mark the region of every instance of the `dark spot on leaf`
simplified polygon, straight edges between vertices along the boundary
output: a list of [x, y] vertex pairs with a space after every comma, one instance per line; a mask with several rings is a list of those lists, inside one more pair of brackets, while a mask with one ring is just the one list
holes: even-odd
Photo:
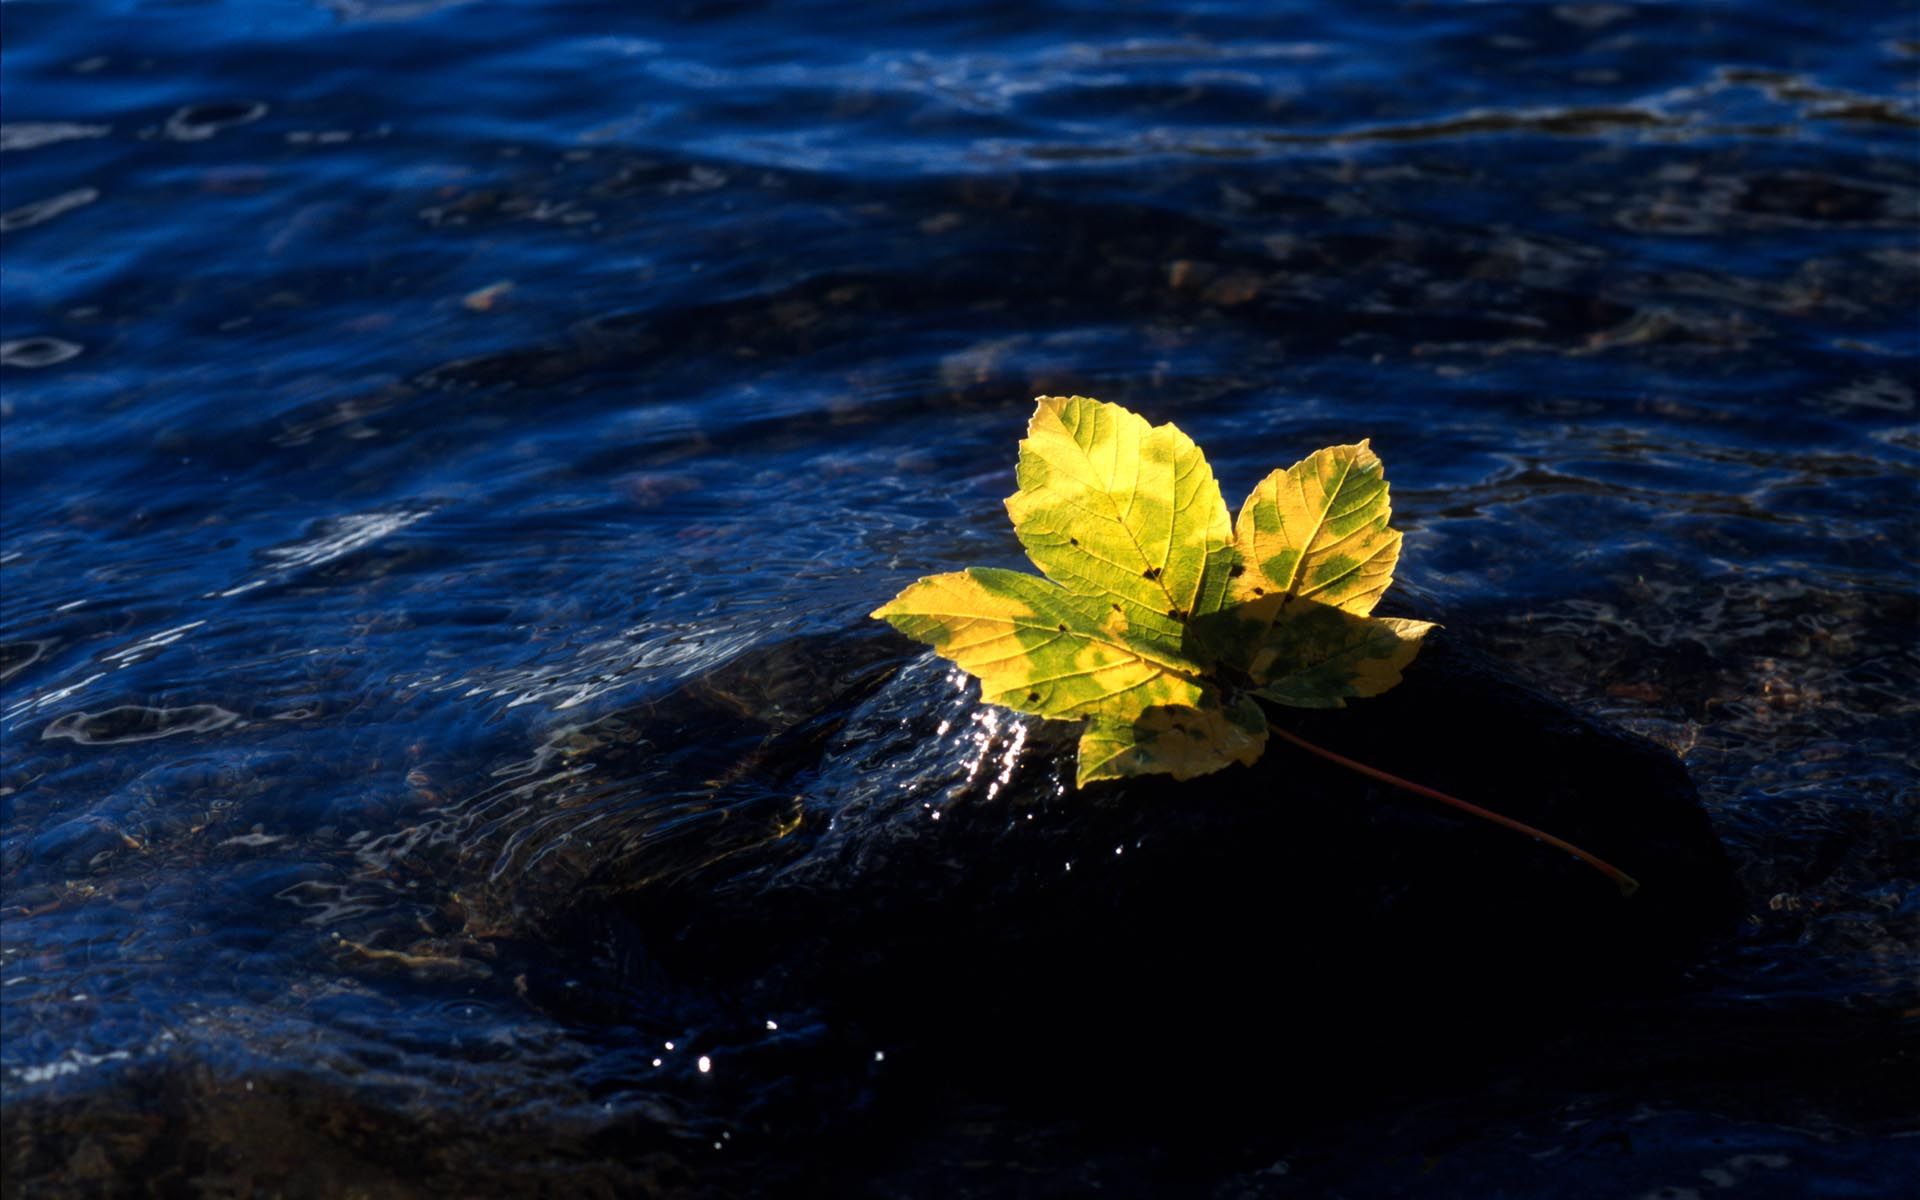
[[1077, 538], [1071, 537], [1070, 536], [1069, 541], [1070, 545], [1077, 547], [1080, 544]]
[[1256, 586], [1252, 589], [1255, 596], [1263, 596], [1267, 593], [1264, 588]]
[[1169, 615], [1177, 622], [1183, 623], [1188, 620], [1189, 615], [1186, 610], [1176, 608], [1171, 611]]
[[1068, 632], [1068, 626], [1064, 623], [1057, 624], [1057, 631], [1062, 632]]
[[1143, 573], [1143, 578], [1150, 580], [1157, 580], [1163, 571], [1158, 567], [1148, 567]]
[[1032, 692], [1030, 691], [1027, 696], [1027, 701], [1030, 703], [1038, 702], [1040, 698], [1040, 694], [1037, 692]]
[[1245, 572], [1245, 568], [1243, 564], [1236, 563], [1230, 569], [1229, 573], [1230, 577], [1235, 578], [1242, 576]]

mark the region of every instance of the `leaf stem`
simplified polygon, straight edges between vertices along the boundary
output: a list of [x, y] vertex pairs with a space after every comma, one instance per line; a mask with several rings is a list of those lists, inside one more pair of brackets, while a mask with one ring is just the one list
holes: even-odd
[[1269, 729], [1276, 735], [1298, 747], [1347, 769], [1399, 788], [1440, 802], [1525, 835], [1567, 852], [1599, 871], [1615, 883], [1623, 897], [1632, 895], [1640, 886], [1635, 879], [1602, 859], [1568, 842], [1529, 825], [1450, 795], [1356, 761], [1313, 743], [1281, 727], [1269, 720]]

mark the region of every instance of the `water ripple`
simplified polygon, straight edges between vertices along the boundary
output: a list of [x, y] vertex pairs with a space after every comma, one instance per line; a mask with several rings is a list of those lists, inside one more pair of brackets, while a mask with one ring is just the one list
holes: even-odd
[[[836, 1137], [910, 1056], [809, 1007], [677, 976], [633, 913], [666, 927], [707, 888], [748, 889], [858, 801], [919, 790], [890, 835], [910, 839], [1040, 780], [1065, 751], [1047, 724], [1005, 720], [866, 619], [874, 604], [921, 573], [1024, 560], [1003, 512], [1032, 395], [1089, 392], [1181, 424], [1207, 449], [1230, 498], [1316, 446], [1370, 436], [1392, 472], [1413, 602], [1588, 710], [1672, 748], [1706, 794], [1745, 889], [1747, 923], [1685, 998], [1649, 997], [1633, 1018], [1675, 1058], [1697, 1028], [1780, 1010], [1824, 1031], [1898, 1004], [1912, 973], [1913, 598], [1920, 475], [1915, 41], [1884, 6], [1422, 5], [1383, 13], [1321, 4], [557, 6], [339, 0], [217, 18], [168, 7], [8, 5], [0, 574], [4, 1034], [10, 1122], [84, 1094], [216, 1106], [244, 1080], [284, 1088], [300, 1128], [398, 1129], [433, 1150], [496, 1120], [539, 1134], [539, 1158], [583, 1171], [642, 1141], [706, 1179], [751, 1136]], [[1648, 1086], [1697, 1088], [1691, 1112], [1747, 1110], [1765, 1089], [1709, 1084], [1663, 1058], [1628, 1089], [1599, 1060], [1650, 1061], [1626, 1035], [1586, 1028], [1537, 1094], [1585, 1079], [1594, 1122], [1696, 1151], [1716, 1135], [1641, 1108]], [[1872, 1090], [1825, 1081], [1852, 1109], [1793, 1092], [1842, 1148], [1873, 1145]], [[1305, 1191], [1387, 1194], [1405, 1179], [1306, 1177], [1339, 1150], [1294, 1157]], [[1449, 1102], [1508, 1142], [1501, 1102], [1453, 1081]], [[1770, 1081], [1785, 1037], [1712, 1052]], [[1713, 1148], [1697, 1159], [1744, 1187], [1772, 1173]], [[116, 1177], [166, 1178], [174, 1151], [153, 1143]], [[1084, 798], [1052, 795], [1028, 817], [1071, 830]], [[1021, 1147], [1080, 1171], [1121, 1151]], [[1272, 1195], [1277, 1177], [1179, 1188]], [[1433, 1170], [1477, 1153], [1448, 1131]], [[1146, 1034], [1116, 1058], [1166, 1052]]]

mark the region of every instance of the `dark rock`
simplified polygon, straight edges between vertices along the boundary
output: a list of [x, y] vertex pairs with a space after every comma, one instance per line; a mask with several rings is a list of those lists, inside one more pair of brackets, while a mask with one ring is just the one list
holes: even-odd
[[696, 1176], [687, 1168], [665, 1121], [583, 1122], [493, 1119], [458, 1108], [391, 1104], [308, 1073], [252, 1073], [243, 1081], [226, 1070], [181, 1056], [117, 1065], [89, 1087], [40, 1094], [32, 1104], [11, 1104], [0, 1116], [0, 1153], [5, 1153], [8, 1197], [229, 1195], [299, 1197], [373, 1196], [398, 1198], [491, 1195], [526, 1197], [677, 1196], [695, 1200], [741, 1194], [744, 1189], [721, 1169]]
[[980, 1073], [1001, 1085], [1085, 1087], [1188, 1106], [1196, 1095], [1169, 1082], [1222, 1085], [1255, 1071], [1309, 1104], [1333, 1089], [1381, 1087], [1380, 1062], [1389, 1076], [1418, 1075], [1577, 1021], [1578, 1005], [1665, 988], [1731, 918], [1735, 896], [1728, 866], [1682, 766], [1664, 749], [1596, 724], [1445, 636], [1436, 638], [1396, 691], [1336, 712], [1277, 712], [1288, 727], [1319, 744], [1542, 827], [1616, 863], [1644, 885], [1630, 900], [1590, 867], [1526, 838], [1325, 763], [1275, 739], [1259, 763], [1184, 783], [1153, 779], [1072, 790], [1072, 729], [981, 707], [937, 659], [912, 660], [828, 736], [805, 724], [787, 734], [816, 740], [768, 756], [801, 803], [799, 828], [717, 868], [634, 893], [626, 907], [667, 971], [727, 989], [817, 1005], [927, 1056], [938, 1046], [941, 1072]]

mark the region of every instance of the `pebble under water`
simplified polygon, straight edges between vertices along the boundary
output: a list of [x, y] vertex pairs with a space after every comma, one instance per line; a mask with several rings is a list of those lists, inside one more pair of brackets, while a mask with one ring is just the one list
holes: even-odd
[[[200, 5], [20, 0], [1, 6], [0, 267], [0, 1086], [7, 1195], [119, 1194], [1117, 1196], [1898, 1197], [1920, 1173], [1920, 669], [1920, 416], [1920, 15], [1911, 4], [1022, 4], [468, 3], [461, 0], [230, 0]], [[1373, 1004], [1405, 1013], [1324, 1102], [1231, 1026], [1048, 1011], [1061, 1042], [956, 1070], [965, 1012], [850, 1011], [799, 974], [719, 970], [739, 926], [677, 916], [763, 886], [782, 856], [865, 804], [924, 795], [890, 836], [932, 862], [960, 824], [1002, 811], [1116, 883], [1154, 867], [1154, 839], [1100, 846], [1048, 729], [991, 707], [867, 613], [915, 576], [1023, 561], [1001, 505], [1035, 394], [1087, 393], [1178, 424], [1206, 449], [1232, 507], [1260, 476], [1322, 445], [1370, 437], [1394, 484], [1399, 604], [1572, 707], [1677, 755], [1727, 852], [1739, 910], [1710, 947], [1654, 982], [1538, 1017], [1524, 1036], [1460, 1030], [1472, 1061], [1425, 1059], [1433, 999], [1512, 1001], [1472, 973], [1382, 982]], [[1339, 993], [1341, 963], [1287, 960], [1288, 922], [1337, 926], [1341, 912], [1221, 911], [1297, 993]], [[807, 912], [889, 903], [841, 874], [793, 900]], [[1007, 962], [956, 944], [955, 976], [1017, 995]], [[1380, 796], [1381, 821], [1456, 822]], [[1204, 999], [1206, 963], [1155, 986]]]

